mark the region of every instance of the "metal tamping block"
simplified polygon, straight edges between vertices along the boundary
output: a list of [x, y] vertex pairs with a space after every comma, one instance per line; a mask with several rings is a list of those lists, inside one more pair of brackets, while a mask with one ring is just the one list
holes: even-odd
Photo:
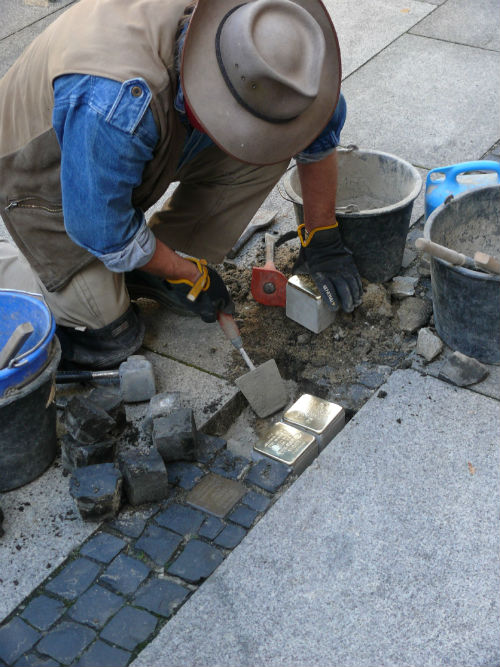
[[335, 320], [336, 314], [327, 307], [311, 277], [304, 275], [294, 275], [289, 278], [286, 287], [286, 316], [293, 320], [315, 333], [319, 333], [330, 325]]
[[315, 459], [319, 452], [318, 445], [314, 436], [282, 422], [278, 422], [271, 427], [266, 436], [260, 439], [258, 443], [253, 447], [255, 451], [292, 467], [297, 474], [301, 474], [310, 463]]
[[308, 394], [304, 394], [288, 409], [284, 413], [283, 418], [284, 422], [315, 436], [320, 452], [330, 442], [345, 425], [345, 411], [341, 406], [323, 399]]

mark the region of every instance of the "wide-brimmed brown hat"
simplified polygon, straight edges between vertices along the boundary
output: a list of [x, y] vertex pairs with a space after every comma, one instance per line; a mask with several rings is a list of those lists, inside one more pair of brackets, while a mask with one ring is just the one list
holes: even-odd
[[272, 164], [288, 159], [309, 145], [320, 133], [333, 113], [340, 92], [341, 76], [340, 52], [336, 32], [326, 9], [320, 0], [250, 0], [242, 5], [241, 0], [198, 0], [185, 39], [181, 68], [181, 77], [184, 94], [191, 113], [213, 141], [227, 153], [242, 161], [254, 164]]

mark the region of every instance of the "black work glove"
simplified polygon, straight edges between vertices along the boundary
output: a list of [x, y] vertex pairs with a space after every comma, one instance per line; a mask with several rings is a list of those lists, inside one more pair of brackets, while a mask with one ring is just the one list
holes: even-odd
[[201, 275], [195, 283], [185, 279], [165, 282], [178, 303], [190, 311], [200, 316], [203, 321], [209, 323], [215, 322], [219, 311], [233, 315], [235, 311], [235, 307], [230, 295], [220, 275], [213, 269], [207, 266], [206, 260], [200, 260], [188, 257], [188, 259], [196, 264]]
[[352, 253], [343, 245], [337, 221], [332, 226], [314, 228], [306, 237], [305, 225], [300, 225], [297, 231], [301, 244], [298, 258], [294, 266], [294, 272], [310, 274], [324, 301], [331, 310], [336, 311], [341, 307], [346, 312], [350, 312], [362, 302], [362, 285], [360, 275], [352, 257]]

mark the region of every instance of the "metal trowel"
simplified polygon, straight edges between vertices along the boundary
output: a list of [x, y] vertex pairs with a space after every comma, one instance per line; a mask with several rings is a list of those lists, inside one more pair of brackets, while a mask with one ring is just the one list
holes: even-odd
[[263, 418], [275, 413], [286, 405], [288, 398], [286, 387], [284, 382], [280, 375], [275, 359], [268, 360], [256, 368], [243, 347], [241, 336], [233, 317], [219, 311], [218, 320], [222, 329], [235, 348], [239, 351], [250, 371], [237, 379], [236, 384], [247, 400], [251, 407], [259, 417]]

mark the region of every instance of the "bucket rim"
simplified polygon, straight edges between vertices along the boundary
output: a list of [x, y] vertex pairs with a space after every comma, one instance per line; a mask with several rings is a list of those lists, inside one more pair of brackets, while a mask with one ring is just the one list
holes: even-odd
[[[433, 210], [425, 222], [424, 226], [423, 235], [426, 240], [432, 241], [431, 236], [431, 230], [434, 220], [438, 214], [451, 204], [456, 201], [475, 194], [480, 191], [491, 190], [496, 190], [500, 191], [500, 184], [474, 188], [473, 190], [465, 191], [451, 198], [446, 200]], [[484, 280], [492, 282], [500, 282], [500, 276], [470, 269], [462, 266], [454, 265], [447, 261], [436, 257], [431, 257], [431, 262], [435, 261], [457, 273], [466, 276], [475, 280]]]
[[[373, 149], [361, 149], [356, 146], [341, 147], [339, 146], [336, 151], [347, 153], [360, 153], [388, 157], [405, 166], [412, 174], [416, 180], [415, 185], [410, 194], [401, 200], [391, 205], [375, 209], [364, 209], [354, 212], [343, 212], [336, 213], [336, 216], [342, 218], [357, 218], [377, 216], [385, 214], [389, 214], [405, 208], [415, 200], [421, 192], [422, 186], [422, 178], [416, 167], [406, 160], [391, 153]], [[293, 203], [303, 205], [303, 198], [297, 194], [292, 186], [291, 181], [292, 174], [297, 171], [297, 165], [295, 164], [285, 172], [283, 179], [284, 187], [287, 194], [291, 199]]]

